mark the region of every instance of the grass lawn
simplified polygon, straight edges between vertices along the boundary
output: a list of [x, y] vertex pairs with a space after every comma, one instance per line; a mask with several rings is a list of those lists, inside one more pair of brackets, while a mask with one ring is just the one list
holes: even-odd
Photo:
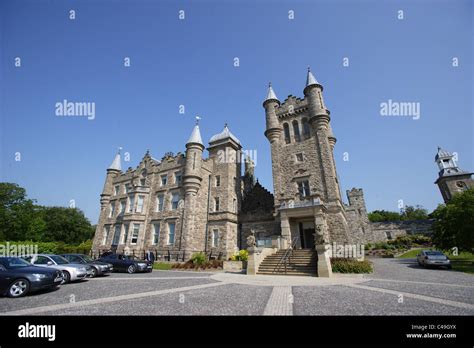
[[172, 264], [171, 263], [159, 262], [155, 262], [153, 265], [153, 269], [160, 270], [170, 270], [172, 266]]
[[[467, 252], [462, 252], [455, 256], [447, 252], [446, 254], [451, 261], [452, 267], [453, 270], [467, 273], [474, 274], [474, 254]], [[397, 258], [416, 258], [421, 249], [422, 250], [432, 249], [430, 248], [420, 248], [416, 249], [412, 249], [401, 255]]]
[[410, 250], [403, 254], [397, 257], [400, 258], [416, 258], [418, 254], [419, 254], [421, 250], [427, 250], [432, 248], [416, 248], [418, 249], [414, 249]]
[[465, 252], [461, 252], [458, 256], [454, 256], [450, 254], [448, 254], [449, 259], [450, 258], [453, 270], [459, 271], [471, 274], [474, 274], [474, 255], [473, 253]]

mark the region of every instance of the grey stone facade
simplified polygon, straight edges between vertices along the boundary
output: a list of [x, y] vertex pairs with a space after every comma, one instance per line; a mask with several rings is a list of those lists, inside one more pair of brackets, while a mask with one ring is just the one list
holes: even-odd
[[238, 215], [242, 192], [241, 185], [240, 142], [231, 134], [226, 126], [223, 132], [216, 135], [209, 143], [209, 158], [203, 158], [204, 145], [201, 140], [197, 124], [186, 146], [186, 152], [175, 155], [168, 154], [160, 160], [155, 159], [147, 152], [137, 168], [121, 172], [119, 153], [107, 172], [106, 180], [101, 198], [101, 210], [93, 245], [94, 251], [114, 250], [139, 254], [146, 250], [164, 252], [181, 253], [183, 259], [187, 259], [195, 252], [204, 251], [223, 258], [229, 257], [237, 251]]

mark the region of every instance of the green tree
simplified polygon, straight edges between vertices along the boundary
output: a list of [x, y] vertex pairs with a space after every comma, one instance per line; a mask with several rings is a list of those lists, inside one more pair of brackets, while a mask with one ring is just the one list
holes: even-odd
[[401, 221], [401, 217], [398, 212], [394, 212], [382, 210], [375, 210], [375, 211], [368, 213], [368, 217], [369, 221], [374, 222], [397, 221]]
[[44, 225], [41, 220], [41, 212], [35, 204], [33, 200], [27, 198], [25, 189], [13, 183], [0, 183], [0, 240], [15, 240], [28, 239], [37, 240], [44, 230]]
[[421, 206], [419, 205], [414, 206], [406, 206], [402, 214], [401, 215], [401, 220], [421, 220], [428, 219], [428, 211]]
[[89, 239], [94, 235], [94, 229], [89, 221], [84, 215], [82, 211], [76, 208], [54, 207], [43, 207], [43, 219], [46, 225], [46, 229], [42, 237], [42, 241], [62, 241], [66, 243], [79, 243]]
[[457, 246], [459, 251], [465, 251], [474, 252], [474, 189], [470, 189], [461, 193], [455, 194], [451, 200], [444, 205], [439, 205], [435, 211], [431, 215], [435, 219], [433, 237], [433, 241], [436, 246], [442, 249], [447, 250]]

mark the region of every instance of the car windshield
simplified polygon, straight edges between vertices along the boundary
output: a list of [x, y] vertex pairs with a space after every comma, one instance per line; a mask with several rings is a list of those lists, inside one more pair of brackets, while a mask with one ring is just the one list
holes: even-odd
[[53, 255], [49, 257], [55, 262], [55, 263], [59, 265], [64, 264], [68, 264], [69, 262], [68, 260], [61, 256], [57, 255]]
[[426, 251], [425, 254], [429, 256], [440, 256], [445, 255], [441, 252], [437, 251]]
[[81, 257], [87, 262], [90, 262], [88, 263], [95, 261], [89, 256], [85, 255]]
[[6, 258], [2, 258], [0, 262], [2, 265], [8, 269], [13, 269], [30, 266], [32, 265], [28, 262], [20, 258], [16, 257], [4, 257]]
[[131, 260], [135, 261], [139, 260], [136, 256], [130, 255], [124, 255], [122, 256], [124, 260]]

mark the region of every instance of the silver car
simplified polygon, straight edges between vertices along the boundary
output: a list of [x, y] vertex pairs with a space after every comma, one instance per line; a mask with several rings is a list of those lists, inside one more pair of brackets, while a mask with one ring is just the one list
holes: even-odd
[[71, 263], [63, 257], [58, 255], [46, 254], [36, 254], [36, 255], [25, 257], [24, 259], [37, 266], [46, 267], [50, 267], [62, 271], [64, 280], [64, 283], [66, 283], [84, 279], [88, 276], [92, 275], [92, 269], [90, 266], [82, 264], [75, 264]]
[[422, 250], [417, 256], [417, 260], [419, 265], [425, 267], [435, 266], [440, 267], [446, 267], [450, 270], [452, 268], [451, 263], [448, 257], [439, 251], [431, 250]]

